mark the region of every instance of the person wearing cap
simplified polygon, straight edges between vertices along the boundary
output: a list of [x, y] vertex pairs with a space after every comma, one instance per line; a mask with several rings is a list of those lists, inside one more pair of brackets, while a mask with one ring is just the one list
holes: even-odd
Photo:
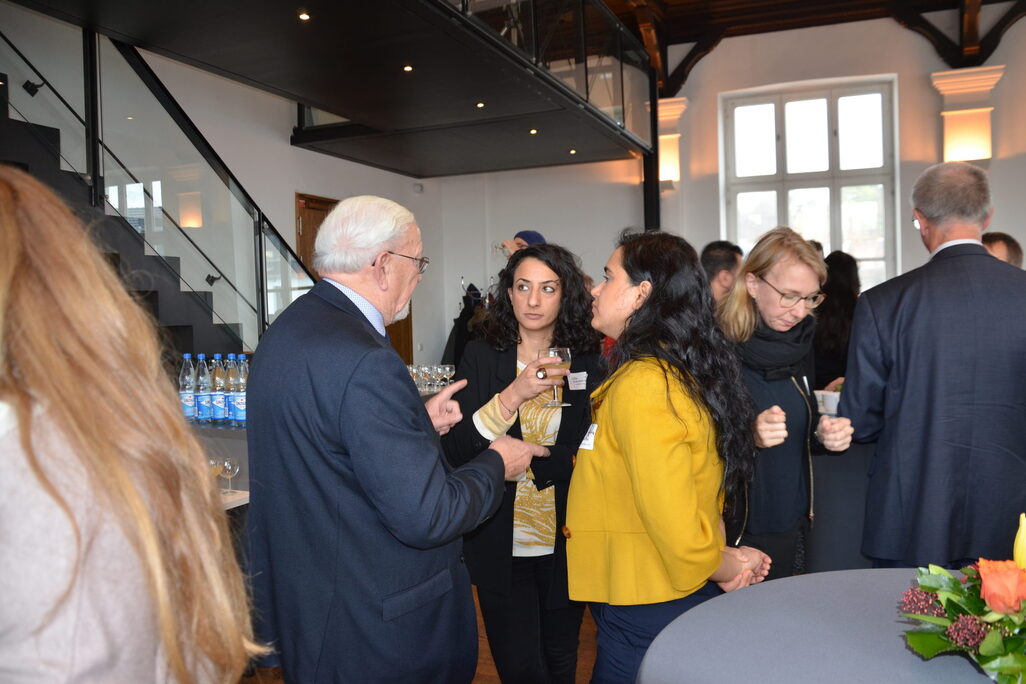
[[508, 258], [514, 253], [531, 245], [536, 244], [546, 244], [546, 240], [542, 234], [536, 231], [530, 230], [523, 230], [516, 233], [514, 237], [501, 243], [504, 252]]

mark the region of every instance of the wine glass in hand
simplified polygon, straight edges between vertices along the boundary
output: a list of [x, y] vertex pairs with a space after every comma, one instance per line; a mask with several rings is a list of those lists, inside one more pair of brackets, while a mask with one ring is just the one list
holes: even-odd
[[231, 491], [231, 481], [234, 476], [238, 474], [240, 467], [238, 462], [233, 458], [229, 457], [224, 459], [223, 464], [223, 469], [220, 475], [228, 481], [228, 490]]
[[[543, 358], [552, 357], [560, 359], [559, 363], [548, 364], [542, 368], [558, 368], [569, 369], [571, 361], [571, 353], [569, 348], [549, 348], [540, 350], [538, 357]], [[558, 386], [553, 385], [553, 396], [552, 400], [542, 405], [545, 407], [563, 407], [570, 406], [570, 404], [559, 401]]]

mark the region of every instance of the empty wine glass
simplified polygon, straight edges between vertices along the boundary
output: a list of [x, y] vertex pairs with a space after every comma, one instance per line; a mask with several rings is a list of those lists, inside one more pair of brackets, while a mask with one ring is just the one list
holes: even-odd
[[211, 457], [208, 460], [208, 468], [210, 469], [211, 477], [215, 479], [220, 476], [224, 468], [224, 463], [222, 460]]
[[[560, 359], [560, 363], [548, 364], [543, 368], [562, 368], [569, 369], [571, 361], [571, 353], [569, 348], [548, 348], [539, 351], [538, 358], [556, 357]], [[553, 396], [552, 400], [541, 405], [545, 407], [566, 407], [571, 405], [560, 401], [558, 391], [558, 386], [553, 386]]]
[[223, 469], [220, 476], [226, 479], [228, 483], [228, 490], [232, 491], [231, 481], [234, 476], [238, 474], [240, 467], [238, 462], [234, 458], [228, 457], [223, 460]]
[[440, 367], [442, 368], [443, 378], [446, 385], [450, 384], [451, 380], [455, 373], [455, 366], [451, 364], [444, 364]]
[[426, 365], [421, 365], [419, 368], [419, 374], [422, 379], [422, 383], [418, 386], [421, 391], [430, 391], [430, 385], [432, 372], [430, 366]]

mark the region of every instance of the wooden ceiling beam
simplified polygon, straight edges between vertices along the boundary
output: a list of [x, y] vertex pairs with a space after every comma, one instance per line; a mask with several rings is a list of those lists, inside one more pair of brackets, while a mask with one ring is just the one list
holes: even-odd
[[643, 42], [650, 59], [650, 63], [657, 76], [658, 87], [662, 89], [666, 80], [666, 50], [665, 45], [661, 38], [662, 33], [661, 24], [665, 9], [661, 2], [657, 0], [629, 0], [629, 4], [634, 8], [634, 17]]
[[660, 89], [660, 98], [669, 98], [676, 97], [694, 66], [714, 49], [724, 37], [723, 29], [706, 34], [698, 41], [680, 63], [668, 77], [665, 86]]
[[961, 56], [964, 61], [972, 61], [978, 58], [980, 51], [979, 24], [981, 0], [963, 0], [960, 9], [960, 20]]

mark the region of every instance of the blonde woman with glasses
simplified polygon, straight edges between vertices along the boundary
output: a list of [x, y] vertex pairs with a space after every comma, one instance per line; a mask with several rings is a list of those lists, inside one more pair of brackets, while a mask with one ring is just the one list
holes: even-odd
[[849, 419], [820, 416], [813, 390], [815, 386], [813, 354], [815, 319], [810, 314], [826, 298], [821, 289], [826, 277], [826, 266], [819, 252], [791, 228], [780, 227], [765, 233], [751, 250], [730, 293], [718, 306], [719, 321], [726, 336], [740, 345], [743, 379], [755, 404], [757, 417], [753, 427], [758, 451], [754, 476], [747, 492], [747, 505], [733, 521], [730, 541], [759, 549], [774, 558], [768, 579], [800, 573], [804, 568], [804, 538], [813, 518], [812, 451], [823, 447], [834, 452], [848, 449], [853, 431]]
[[215, 484], [210, 477], [203, 452], [180, 415], [174, 390], [161, 362], [157, 335], [151, 319], [126, 293], [77, 220], [52, 192], [23, 172], [0, 165], [0, 597], [0, 682], [237, 682], [249, 656], [263, 651], [252, 641], [246, 596]]

